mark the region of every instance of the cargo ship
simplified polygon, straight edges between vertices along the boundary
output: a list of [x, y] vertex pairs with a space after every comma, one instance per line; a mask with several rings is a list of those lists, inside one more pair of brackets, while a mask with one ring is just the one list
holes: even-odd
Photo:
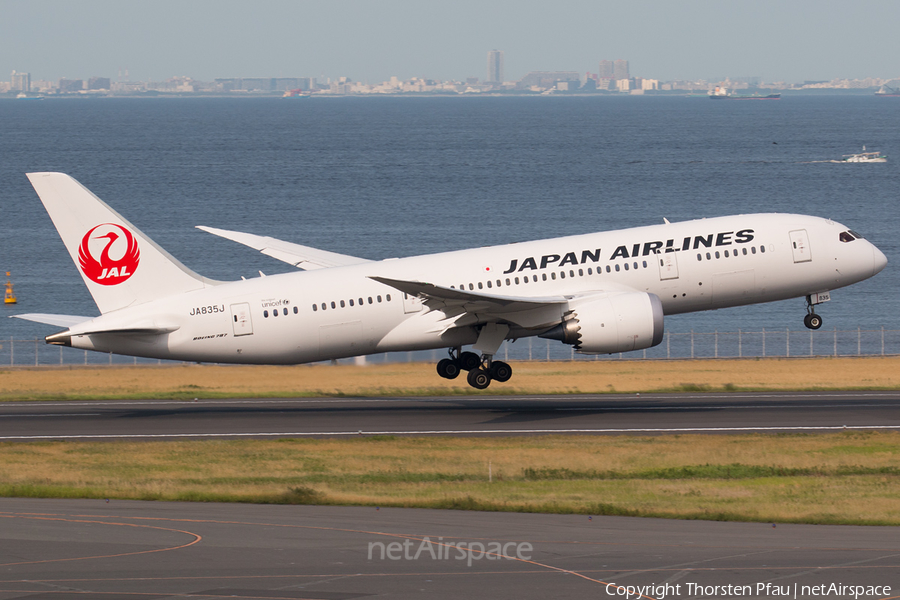
[[708, 98], [713, 99], [742, 100], [759, 99], [781, 99], [781, 94], [779, 93], [764, 95], [755, 94], [753, 95], [737, 95], [732, 92], [730, 93], [727, 88], [717, 87], [708, 93]]

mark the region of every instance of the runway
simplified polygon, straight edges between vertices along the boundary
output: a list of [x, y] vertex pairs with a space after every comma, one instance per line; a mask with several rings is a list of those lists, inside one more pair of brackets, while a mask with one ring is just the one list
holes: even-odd
[[893, 391], [879, 392], [816, 392], [770, 393], [443, 397], [420, 398], [333, 398], [204, 400], [190, 401], [152, 400], [33, 402], [0, 404], [0, 440], [95, 439], [258, 438], [318, 436], [391, 435], [673, 434], [686, 433], [784, 432], [797, 431], [821, 432], [848, 429], [900, 429], [900, 393]]
[[[2, 499], [0, 508], [0, 599], [110, 598], [116, 600], [177, 597], [340, 600], [369, 597], [414, 598], [566, 598], [673, 599], [738, 595], [809, 598], [826, 595], [810, 593], [817, 586], [863, 586], [858, 598], [896, 598], [900, 584], [900, 539], [895, 528], [703, 522], [572, 515], [541, 515], [402, 509], [74, 500]], [[627, 596], [629, 585], [645, 593]], [[845, 591], [831, 598], [855, 598]]]

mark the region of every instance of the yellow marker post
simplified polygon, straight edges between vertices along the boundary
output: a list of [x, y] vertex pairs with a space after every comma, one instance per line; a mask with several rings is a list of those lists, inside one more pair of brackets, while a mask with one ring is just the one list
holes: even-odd
[[7, 280], [5, 288], [5, 292], [4, 301], [5, 304], [16, 304], [17, 300], [13, 290], [13, 285], [10, 279], [10, 272], [6, 272]]

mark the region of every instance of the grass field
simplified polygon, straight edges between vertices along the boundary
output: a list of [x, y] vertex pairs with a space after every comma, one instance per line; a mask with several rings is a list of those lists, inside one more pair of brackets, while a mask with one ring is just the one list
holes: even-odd
[[[0, 443], [0, 496], [95, 498], [369, 505], [814, 523], [900, 524], [900, 432], [847, 432], [827, 435], [633, 436], [558, 436], [490, 438], [407, 438], [375, 437], [335, 440], [54, 443]], [[431, 364], [405, 363], [367, 366], [234, 367], [200, 366], [77, 368], [23, 368], [0, 371], [0, 401], [99, 398], [264, 397], [479, 394], [460, 380], [440, 380]], [[483, 393], [566, 393], [850, 389], [900, 389], [900, 357], [689, 361], [514, 362], [515, 377], [509, 384], [495, 384]]]
[[513, 362], [514, 378], [506, 384], [493, 383], [484, 393], [467, 386], [464, 376], [450, 381], [438, 378], [431, 363], [395, 363], [359, 366], [308, 365], [287, 367], [190, 365], [133, 367], [87, 367], [21, 368], [0, 370], [0, 401], [19, 400], [107, 398], [174, 398], [348, 396], [487, 394], [533, 393], [539, 394], [674, 391], [731, 391], [839, 389], [900, 389], [900, 357], [854, 358], [643, 361]]
[[361, 505], [646, 516], [782, 522], [900, 525], [900, 432], [848, 432], [823, 435], [769, 435], [632, 437], [628, 436], [563, 436], [488, 438], [406, 438], [378, 437], [329, 440], [65, 443], [0, 444], [0, 496], [90, 498]]

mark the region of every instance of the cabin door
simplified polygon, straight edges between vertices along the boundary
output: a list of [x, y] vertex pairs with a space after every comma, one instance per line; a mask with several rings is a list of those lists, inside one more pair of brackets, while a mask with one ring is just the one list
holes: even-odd
[[656, 255], [659, 268], [660, 281], [678, 279], [679, 275], [678, 273], [677, 254], [674, 252], [658, 253]]
[[231, 304], [232, 321], [234, 336], [236, 337], [245, 335], [249, 335], [253, 333], [250, 311], [250, 307], [249, 303]]
[[413, 296], [403, 292], [403, 300], [404, 312], [408, 314], [421, 311], [423, 307], [423, 303], [417, 296]]
[[807, 231], [802, 229], [789, 232], [793, 255], [793, 259], [795, 263], [807, 262], [811, 261], [811, 255]]

